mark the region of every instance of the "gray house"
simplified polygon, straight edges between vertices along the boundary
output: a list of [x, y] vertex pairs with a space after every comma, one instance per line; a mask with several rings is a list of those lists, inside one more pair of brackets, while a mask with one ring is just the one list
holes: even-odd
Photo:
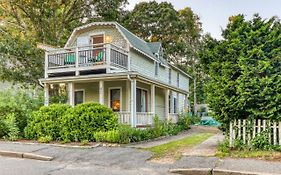
[[176, 123], [178, 114], [182, 112], [187, 108], [189, 89], [189, 75], [175, 67], [163, 58], [163, 49], [160, 42], [155, 42], [149, 43], [139, 38], [119, 24], [115, 22], [94, 22], [75, 29], [65, 45], [65, 47], [60, 49], [55, 49], [51, 47], [46, 47], [45, 62], [45, 77], [39, 81], [45, 86], [45, 105], [49, 105], [49, 100], [50, 90], [56, 85], [66, 87], [68, 95], [68, 103], [73, 106], [80, 103], [89, 102], [97, 102], [105, 105], [113, 109], [119, 115], [119, 122], [131, 124], [131, 126], [136, 127], [151, 125], [153, 121], [153, 116], [158, 115], [161, 120], [168, 119]]

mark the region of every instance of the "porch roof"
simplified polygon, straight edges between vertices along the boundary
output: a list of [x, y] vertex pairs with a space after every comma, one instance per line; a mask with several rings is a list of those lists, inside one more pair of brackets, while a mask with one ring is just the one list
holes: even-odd
[[150, 84], [154, 84], [159, 87], [166, 88], [167, 88], [176, 92], [177, 92], [188, 95], [190, 93], [187, 91], [171, 85], [169, 85], [166, 83], [140, 74], [136, 72], [131, 71], [129, 72], [114, 73], [104, 74], [84, 75], [77, 76], [61, 77], [53, 77], [41, 79], [39, 79], [40, 83], [54, 83], [73, 82], [95, 82], [103, 80], [113, 81], [116, 80], [128, 80], [128, 78], [136, 78], [136, 79], [144, 82]]

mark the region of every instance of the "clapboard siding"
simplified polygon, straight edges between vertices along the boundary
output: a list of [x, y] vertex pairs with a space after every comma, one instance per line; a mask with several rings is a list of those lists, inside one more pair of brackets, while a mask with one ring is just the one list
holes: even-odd
[[144, 76], [154, 77], [155, 73], [154, 62], [152, 59], [147, 58], [139, 53], [131, 49], [130, 55], [131, 61], [131, 69], [132, 71], [136, 71], [140, 73], [141, 74], [146, 75]]

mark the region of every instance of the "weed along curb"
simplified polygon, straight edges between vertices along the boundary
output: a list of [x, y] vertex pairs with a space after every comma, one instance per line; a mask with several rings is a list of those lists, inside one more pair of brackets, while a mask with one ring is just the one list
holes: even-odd
[[45, 161], [49, 161], [53, 160], [53, 157], [44, 156], [31, 153], [18, 152], [8, 151], [0, 151], [0, 156], [9, 157], [20, 158], [31, 159]]
[[228, 170], [222, 169], [202, 168], [191, 168], [189, 169], [171, 169], [169, 172], [177, 174], [190, 175], [281, 175], [281, 174], [267, 173], [255, 172], [237, 171]]

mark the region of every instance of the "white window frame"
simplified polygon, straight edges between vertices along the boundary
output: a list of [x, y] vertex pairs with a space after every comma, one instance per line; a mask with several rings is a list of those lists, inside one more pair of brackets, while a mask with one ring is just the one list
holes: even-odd
[[83, 93], [83, 103], [81, 104], [85, 103], [85, 89], [75, 89], [74, 94], [74, 104], [75, 102], [75, 93], [78, 92], [82, 91]]
[[105, 32], [93, 32], [88, 35], [89, 37], [89, 41], [90, 45], [93, 45], [92, 40], [92, 39], [94, 36], [103, 35], [103, 43], [105, 43]]
[[110, 91], [115, 89], [119, 89], [120, 91], [120, 111], [118, 112], [122, 112], [122, 104], [123, 106], [122, 97], [123, 97], [122, 94], [122, 87], [109, 87], [108, 90], [108, 107], [111, 108], [111, 95]]

